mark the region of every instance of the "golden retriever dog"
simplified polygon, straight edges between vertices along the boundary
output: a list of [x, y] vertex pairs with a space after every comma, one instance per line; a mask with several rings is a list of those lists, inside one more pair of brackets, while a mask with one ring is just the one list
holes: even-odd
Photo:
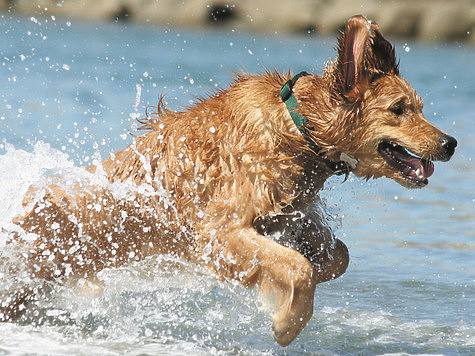
[[433, 161], [448, 161], [454, 153], [457, 141], [427, 121], [422, 114], [422, 101], [408, 82], [400, 77], [394, 48], [382, 35], [377, 25], [361, 15], [350, 19], [339, 37], [337, 59], [328, 63], [322, 75], [267, 72], [262, 75], [237, 74], [234, 83], [180, 112], [168, 111], [161, 100], [156, 111], [140, 121], [147, 132], [135, 138], [132, 144], [98, 164], [85, 168], [85, 179], [75, 181], [60, 174], [49, 177], [46, 185], [31, 187], [24, 201], [25, 213], [14, 220], [22, 233], [12, 233], [8, 248], [18, 252], [20, 263], [10, 265], [8, 271], [14, 275], [7, 290], [0, 294], [0, 314], [3, 321], [12, 321], [40, 291], [42, 284], [60, 284], [68, 280], [94, 280], [94, 276], [104, 268], [112, 268], [156, 254], [169, 254], [206, 266], [219, 278], [238, 281], [247, 287], [256, 287], [271, 309], [273, 334], [279, 344], [285, 346], [292, 342], [312, 317], [316, 284], [342, 276], [348, 265], [349, 257], [346, 245], [333, 236], [322, 215], [309, 208], [318, 203], [318, 193], [328, 178], [335, 174], [353, 174], [364, 179], [388, 177], [408, 188], [425, 187], [434, 171]]

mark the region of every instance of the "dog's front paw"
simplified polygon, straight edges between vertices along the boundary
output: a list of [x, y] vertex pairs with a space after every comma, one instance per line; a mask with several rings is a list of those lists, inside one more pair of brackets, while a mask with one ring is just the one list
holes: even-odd
[[296, 332], [290, 328], [288, 324], [279, 326], [274, 322], [272, 326], [272, 329], [273, 335], [275, 339], [280, 346], [284, 346], [284, 347], [288, 345], [295, 339], [298, 334], [300, 330]]
[[312, 312], [306, 314], [295, 320], [293, 318], [289, 319], [288, 316], [283, 318], [278, 316], [279, 315], [274, 315], [272, 329], [274, 337], [278, 344], [285, 347], [291, 343], [299, 334], [306, 325], [308, 321], [312, 315]]

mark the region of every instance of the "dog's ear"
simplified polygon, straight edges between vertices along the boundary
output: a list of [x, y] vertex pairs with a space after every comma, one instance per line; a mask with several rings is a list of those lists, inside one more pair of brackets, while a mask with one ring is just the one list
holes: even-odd
[[371, 28], [369, 40], [370, 39], [369, 48], [365, 57], [365, 68], [373, 72], [377, 72], [387, 74], [392, 74], [399, 75], [399, 66], [397, 61], [394, 47], [390, 42], [385, 39], [379, 29], [378, 25], [374, 22], [370, 22], [370, 28]]
[[355, 101], [360, 98], [371, 81], [375, 74], [399, 74], [394, 48], [382, 35], [376, 23], [369, 21], [362, 15], [358, 15], [349, 19], [344, 29], [339, 38], [338, 45], [338, 56], [335, 75], [336, 83], [336, 89], [338, 93], [350, 101]]

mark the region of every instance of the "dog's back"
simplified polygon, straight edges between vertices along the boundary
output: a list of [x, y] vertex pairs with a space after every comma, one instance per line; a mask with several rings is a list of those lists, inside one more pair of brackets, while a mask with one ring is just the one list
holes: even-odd
[[[156, 189], [161, 185], [172, 197], [182, 223], [211, 220], [222, 220], [235, 225], [251, 224], [259, 215], [278, 213], [282, 206], [288, 205], [298, 194], [295, 184], [303, 174], [304, 160], [301, 156], [306, 144], [291, 121], [281, 119], [286, 115], [280, 98], [276, 94], [289, 78], [274, 72], [259, 76], [239, 75], [231, 87], [201, 101], [186, 111], [176, 113], [159, 106], [158, 112], [146, 120], [143, 127], [151, 131], [138, 138], [133, 145], [117, 153], [102, 164], [111, 181], [131, 179], [138, 184], [157, 184]], [[300, 159], [300, 164], [295, 164], [296, 159]]]

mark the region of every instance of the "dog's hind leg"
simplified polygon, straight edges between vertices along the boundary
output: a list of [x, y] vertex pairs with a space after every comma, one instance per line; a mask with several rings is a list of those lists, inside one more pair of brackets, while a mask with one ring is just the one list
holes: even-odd
[[274, 308], [273, 319], [273, 331], [277, 342], [283, 346], [288, 345], [300, 332], [305, 327], [313, 312], [313, 304], [316, 281], [316, 273], [309, 260], [297, 251], [283, 246], [258, 233], [253, 227], [239, 229], [235, 229], [211, 236], [207, 240], [207, 245], [203, 249], [204, 253], [203, 258], [214, 272], [222, 277], [236, 280], [247, 286], [256, 286], [266, 301]]
[[12, 293], [0, 292], [0, 322], [6, 322], [11, 321], [17, 318], [26, 308], [26, 306], [32, 295], [32, 292], [28, 289], [22, 289]]
[[30, 270], [28, 266], [27, 250], [26, 245], [13, 239], [17, 238], [17, 233], [13, 233], [2, 248], [0, 256], [0, 276], [1, 280], [0, 287], [0, 322], [14, 321], [26, 308], [28, 302], [35, 298], [34, 288], [37, 292], [42, 289], [43, 285], [32, 280]]

